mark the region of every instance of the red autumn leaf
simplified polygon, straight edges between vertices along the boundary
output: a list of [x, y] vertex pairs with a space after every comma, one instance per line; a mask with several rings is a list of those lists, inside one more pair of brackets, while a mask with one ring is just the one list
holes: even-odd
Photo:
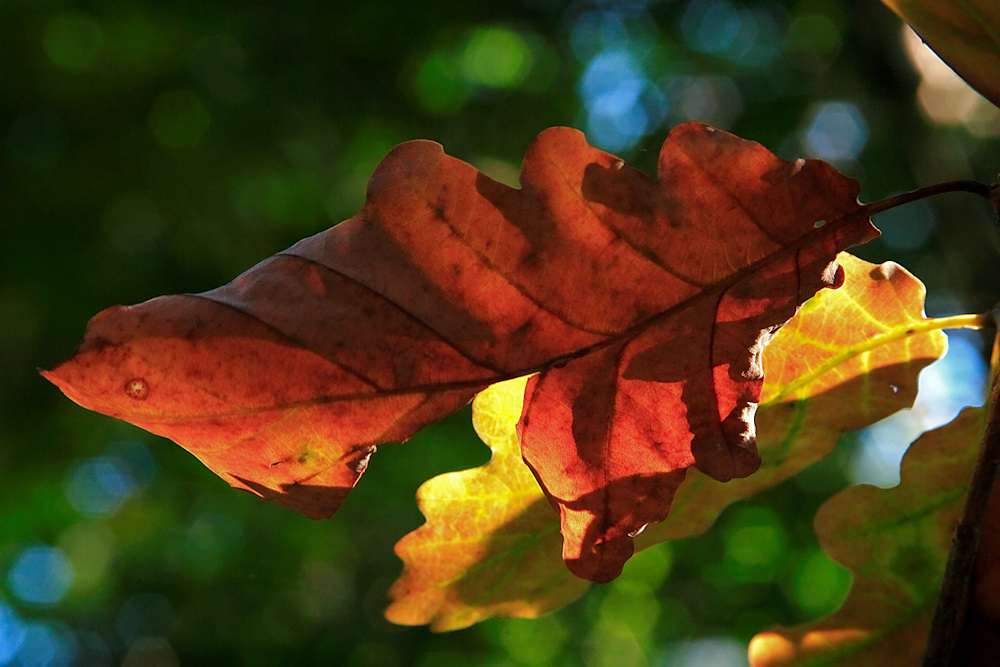
[[95, 317], [74, 357], [46, 375], [77, 403], [174, 439], [232, 484], [320, 518], [331, 515], [357, 480], [377, 444], [400, 440], [469, 401], [476, 392], [499, 380], [540, 371], [527, 390], [520, 431], [524, 456], [561, 514], [565, 560], [579, 576], [601, 581], [615, 577], [632, 549], [629, 533], [666, 516], [674, 490], [692, 464], [719, 481], [750, 474], [758, 466], [751, 421], [762, 381], [760, 355], [769, 338], [815, 290], [839, 282], [835, 253], [878, 234], [856, 204], [857, 184], [820, 161], [781, 161], [759, 145], [693, 122], [674, 129], [661, 149], [657, 183], [586, 143], [580, 132], [566, 128], [547, 129], [528, 147], [518, 191], [492, 181], [428, 141], [407, 142], [390, 153], [371, 177], [366, 205], [357, 216], [258, 264], [226, 286], [198, 295], [165, 296], [136, 306], [112, 308]]

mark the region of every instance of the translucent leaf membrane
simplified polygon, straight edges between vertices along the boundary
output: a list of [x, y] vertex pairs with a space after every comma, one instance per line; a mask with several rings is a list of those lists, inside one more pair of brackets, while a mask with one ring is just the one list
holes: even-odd
[[858, 184], [819, 160], [782, 161], [761, 146], [696, 122], [674, 128], [662, 146], [655, 183], [614, 156], [589, 146], [580, 131], [550, 127], [531, 144], [522, 163], [520, 191], [498, 184], [428, 141], [404, 142], [389, 154], [372, 175], [364, 208], [358, 215], [258, 264], [225, 286], [201, 294], [165, 296], [135, 306], [111, 308], [94, 317], [74, 357], [44, 375], [82, 406], [120, 418], [180, 443], [229, 483], [318, 518], [331, 516], [361, 475], [378, 445], [401, 440], [455, 410], [493, 382], [540, 371], [529, 383], [518, 427], [524, 456], [560, 515], [564, 559], [576, 575], [601, 582], [616, 577], [632, 551], [632, 533], [667, 516], [674, 491], [692, 466], [719, 481], [747, 476], [759, 466], [752, 418], [762, 383], [761, 352], [771, 337], [817, 289], [839, 285], [838, 251], [878, 235], [857, 201]]
[[997, 75], [1000, 70], [1000, 4], [992, 0], [882, 0], [886, 5], [913, 27], [914, 31], [951, 67], [974, 88], [995, 105], [1000, 106], [1000, 79]]
[[841, 290], [820, 292], [779, 332], [764, 354], [765, 384], [757, 414], [758, 444], [762, 459], [761, 468], [753, 476], [723, 485], [694, 471], [676, 495], [673, 512], [662, 524], [651, 526], [638, 540], [641, 545], [697, 534], [707, 529], [726, 505], [776, 485], [831, 453], [842, 433], [868, 426], [914, 403], [919, 371], [945, 354], [948, 342], [935, 321], [925, 319], [923, 309], [926, 292], [921, 282], [896, 263], [872, 264], [844, 253], [838, 258], [848, 275]]
[[572, 575], [562, 564], [558, 519], [522, 458], [514, 424], [519, 419], [526, 378], [518, 378], [493, 385], [479, 394], [473, 402], [473, 424], [480, 437], [493, 449], [491, 460], [482, 467], [440, 475], [421, 485], [416, 499], [428, 522], [396, 544], [396, 552], [407, 567], [388, 594], [393, 601], [385, 613], [390, 621], [406, 625], [430, 624], [434, 631], [462, 628], [492, 616], [534, 617], [572, 601], [588, 588], [586, 582]]
[[[843, 430], [865, 426], [913, 403], [919, 370], [945, 353], [946, 341], [936, 322], [923, 317], [924, 289], [918, 280], [895, 264], [875, 265], [843, 253], [838, 259], [847, 275], [840, 290], [823, 290], [810, 300], [774, 339], [764, 353], [764, 402], [758, 412], [758, 441], [763, 461], [760, 471], [748, 478], [721, 483], [693, 471], [679, 487], [672, 512], [665, 522], [648, 526], [635, 540], [640, 548], [660, 541], [694, 535], [707, 529], [726, 505], [778, 483], [829, 453]], [[417, 495], [428, 522], [400, 542], [396, 550], [405, 563], [404, 574], [391, 591], [390, 620], [411, 624], [430, 622], [435, 629], [455, 628], [491, 616], [531, 616], [560, 607], [583, 589], [566, 581], [557, 532], [557, 517], [513, 449], [523, 400], [523, 379], [494, 386], [479, 395], [473, 405], [474, 423], [495, 454], [487, 466], [445, 475], [427, 482]], [[823, 333], [830, 329], [829, 344]]]
[[889, 490], [865, 485], [848, 488], [821, 506], [815, 521], [817, 535], [827, 554], [854, 572], [854, 582], [848, 598], [835, 614], [814, 623], [789, 629], [779, 628], [755, 636], [748, 651], [752, 667], [804, 666], [837, 664], [867, 666], [921, 664], [954, 529], [960, 517], [965, 493], [975, 464], [984, 427], [985, 411], [974, 407], [963, 411], [952, 423], [923, 435], [912, 445], [903, 460], [900, 485]]

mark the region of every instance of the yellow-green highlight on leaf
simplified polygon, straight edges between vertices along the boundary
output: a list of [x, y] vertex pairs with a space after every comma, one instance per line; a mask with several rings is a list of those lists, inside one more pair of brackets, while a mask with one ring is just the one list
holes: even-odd
[[846, 602], [835, 614], [820, 621], [790, 629], [779, 628], [758, 635], [750, 644], [749, 656], [752, 667], [812, 667], [836, 665], [854, 666], [920, 665], [954, 529], [959, 518], [969, 478], [974, 467], [984, 427], [985, 410], [969, 407], [948, 425], [925, 434], [912, 445], [903, 460], [900, 485], [888, 490], [866, 485], [848, 488], [821, 506], [814, 525], [824, 551], [854, 572], [854, 583]]
[[953, 69], [974, 88], [995, 105], [1000, 106], [1000, 3], [995, 0], [882, 0], [885, 4], [910, 25], [919, 36]]
[[589, 584], [571, 575], [562, 562], [558, 518], [541, 491], [529, 468], [523, 463], [515, 428], [521, 409], [526, 378], [519, 378], [495, 384], [479, 394], [473, 402], [473, 424], [479, 436], [494, 450], [491, 460], [482, 467], [437, 476], [423, 484], [417, 492], [418, 505], [428, 521], [396, 544], [396, 553], [404, 562], [404, 571], [388, 593], [392, 601], [385, 614], [391, 622], [407, 625], [430, 624], [434, 631], [459, 629], [493, 616], [533, 618], [562, 606], [579, 596]]
[[[843, 253], [838, 258], [848, 278], [839, 290], [820, 290], [776, 336], [764, 352], [765, 383], [756, 417], [758, 446], [763, 460], [761, 469], [750, 477], [721, 484], [692, 469], [676, 494], [670, 515], [664, 522], [648, 526], [635, 540], [639, 549], [668, 540], [699, 534], [709, 528], [727, 505], [776, 485], [829, 454], [844, 431], [862, 428], [913, 404], [919, 371], [946, 352], [946, 339], [940, 328], [984, 325], [979, 316], [926, 319], [923, 313], [925, 290], [920, 281], [894, 263], [872, 264]], [[524, 378], [494, 385], [479, 395], [473, 405], [473, 421], [479, 435], [495, 450], [492, 460], [481, 468], [442, 475], [422, 485], [417, 498], [428, 522], [396, 545], [405, 566], [403, 575], [390, 592], [393, 602], [386, 614], [391, 621], [404, 624], [431, 624], [434, 630], [462, 628], [491, 616], [535, 616], [565, 604], [585, 590], [587, 584], [570, 576], [562, 563], [558, 519], [519, 454], [516, 425], [522, 409]]]
[[846, 282], [839, 290], [823, 290], [804, 304], [797, 315], [780, 330], [764, 352], [764, 385], [756, 417], [757, 445], [763, 461], [759, 470], [747, 478], [721, 483], [691, 470], [675, 496], [671, 512], [665, 521], [649, 528], [636, 539], [638, 548], [667, 539], [677, 539], [705, 532], [728, 504], [770, 488], [830, 454], [843, 432], [866, 427], [914, 403], [919, 371], [944, 354], [947, 346], [941, 327], [983, 326], [979, 316], [932, 319], [924, 318], [925, 289], [921, 282], [896, 263], [872, 264], [842, 252], [838, 258], [846, 272]]
[[[965, 328], [978, 329], [992, 326], [992, 321], [987, 314], [967, 314], [954, 316], [916, 320], [906, 327], [898, 326], [888, 329], [865, 340], [859, 340], [849, 346], [844, 348], [835, 356], [828, 359], [820, 366], [811, 370], [785, 385], [775, 388], [776, 394], [764, 396], [761, 405], [765, 406], [779, 401], [790, 396], [795, 396], [797, 391], [805, 388], [816, 389], [815, 383], [825, 373], [845, 364], [853, 358], [914, 335], [922, 333], [937, 332], [947, 329]], [[823, 341], [813, 341], [818, 345], [823, 345]], [[831, 346], [831, 350], [837, 349]]]

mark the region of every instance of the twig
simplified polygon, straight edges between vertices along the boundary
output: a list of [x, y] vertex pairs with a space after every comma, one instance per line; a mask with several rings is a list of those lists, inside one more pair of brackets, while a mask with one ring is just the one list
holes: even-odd
[[926, 186], [882, 200], [862, 205], [864, 214], [871, 216], [905, 204], [917, 201], [928, 197], [955, 192], [966, 192], [974, 194], [988, 200], [993, 201], [997, 185], [992, 186], [975, 180], [959, 180], [939, 183]]
[[1000, 175], [998, 175], [998, 182], [993, 183], [988, 192], [988, 199], [993, 206], [996, 213], [998, 226], [1000, 226]]
[[[978, 459], [966, 496], [961, 519], [955, 531], [940, 593], [937, 602], [923, 663], [924, 667], [945, 667], [959, 665], [959, 640], [964, 623], [972, 577], [991, 493], [1000, 467], [1000, 375], [997, 371], [997, 359], [1000, 352], [1000, 329], [994, 341], [990, 394], [987, 406], [987, 422]], [[1000, 305], [991, 313], [994, 320], [1000, 327]]]

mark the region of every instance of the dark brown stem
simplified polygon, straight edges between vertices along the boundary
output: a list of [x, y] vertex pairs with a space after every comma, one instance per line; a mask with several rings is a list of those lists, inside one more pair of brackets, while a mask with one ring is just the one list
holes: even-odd
[[981, 182], [972, 180], [958, 180], [939, 183], [919, 188], [916, 190], [898, 195], [882, 200], [863, 205], [862, 209], [869, 216], [877, 214], [905, 204], [936, 195], [954, 192], [967, 192], [975, 194], [990, 201], [995, 187]]
[[998, 226], [1000, 226], [1000, 175], [998, 175], [998, 182], [993, 184], [990, 188], [988, 197], [996, 213]]
[[[1000, 465], [1000, 375], [997, 371], [997, 359], [1000, 348], [1000, 330], [994, 341], [991, 387], [987, 405], [988, 414], [986, 427], [978, 459], [966, 496], [962, 516], [956, 529], [933, 619], [923, 663], [924, 667], [960, 666], [959, 642], [968, 603], [968, 597], [980, 540], [992, 491]], [[993, 311], [994, 322], [1000, 324], [1000, 309]]]

